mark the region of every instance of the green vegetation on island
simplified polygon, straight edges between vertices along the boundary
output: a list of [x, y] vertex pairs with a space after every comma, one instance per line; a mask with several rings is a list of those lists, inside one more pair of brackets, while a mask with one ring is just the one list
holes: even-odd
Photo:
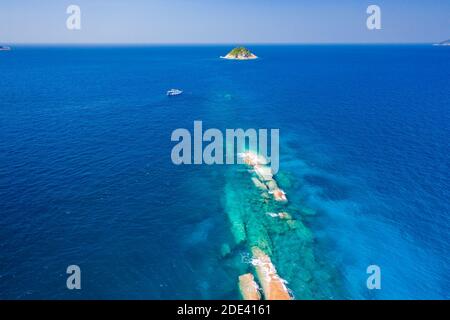
[[237, 47], [232, 50], [224, 57], [222, 57], [226, 59], [243, 60], [255, 59], [258, 57], [255, 55], [246, 48], [244, 47]]

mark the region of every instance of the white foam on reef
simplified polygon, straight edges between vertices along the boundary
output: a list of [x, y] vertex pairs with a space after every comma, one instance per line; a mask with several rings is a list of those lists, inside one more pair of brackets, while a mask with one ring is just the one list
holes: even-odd
[[262, 165], [266, 165], [270, 162], [263, 156], [257, 154], [257, 153], [250, 151], [246, 151], [248, 152], [240, 153], [238, 155], [246, 164], [251, 166]]
[[[282, 201], [287, 201], [286, 194], [283, 190], [279, 188], [274, 176], [272, 169], [268, 166], [268, 162], [266, 158], [252, 151], [248, 151], [243, 153], [238, 154], [243, 163], [247, 165], [251, 174], [251, 179], [254, 186], [261, 191], [260, 195], [264, 198], [264, 201], [259, 201], [253, 204], [246, 202], [247, 195], [253, 196], [258, 193], [235, 190], [237, 186], [229, 190], [227, 198], [228, 208], [230, 212], [228, 214], [232, 223], [232, 230], [234, 230], [238, 219], [242, 229], [243, 235], [237, 243], [244, 242], [250, 246], [251, 250], [251, 257], [242, 253], [242, 262], [251, 264], [255, 268], [256, 278], [266, 299], [271, 300], [289, 300], [293, 298], [287, 286], [287, 282], [278, 275], [276, 268], [272, 262], [270, 257], [272, 253], [271, 242], [267, 232], [271, 227], [266, 226], [260, 221], [260, 217], [249, 215], [247, 210], [254, 211], [255, 215], [257, 210], [254, 206], [259, 207], [268, 215], [273, 218], [289, 220], [293, 220], [288, 213], [268, 210], [277, 202]], [[249, 287], [247, 282], [243, 282], [245, 288]], [[272, 202], [269, 203], [270, 195], [272, 195]], [[286, 231], [286, 227], [273, 227], [280, 228]], [[234, 199], [234, 204], [228, 201]]]
[[258, 266], [259, 267], [263, 268], [265, 277], [264, 275], [265, 280], [269, 282], [275, 280], [280, 281], [285, 284], [289, 283], [288, 282], [280, 277], [277, 273], [275, 266], [269, 261], [264, 261], [260, 258], [254, 258], [251, 260], [251, 264], [256, 267]]
[[248, 151], [243, 153], [239, 153], [238, 156], [242, 159], [244, 163], [252, 167], [258, 178], [252, 177], [252, 180], [257, 187], [263, 189], [269, 189], [269, 194], [273, 195], [275, 200], [284, 202], [287, 201], [286, 193], [281, 189], [278, 186], [276, 182], [271, 168], [267, 166], [268, 162], [266, 158], [252, 151]]
[[[289, 300], [294, 298], [293, 291], [287, 287], [291, 285], [300, 299], [325, 298], [332, 297], [335, 290], [334, 283], [329, 281], [330, 277], [327, 271], [322, 272], [321, 266], [317, 263], [313, 248], [314, 240], [311, 232], [302, 222], [291, 215], [291, 208], [294, 212], [300, 212], [294, 207], [290, 207], [287, 203], [286, 193], [281, 187], [290, 182], [288, 178], [281, 180], [278, 187], [278, 176], [269, 170], [264, 157], [260, 157], [256, 152], [248, 151], [238, 155], [241, 164], [246, 164], [228, 171], [226, 189], [226, 209], [234, 235], [238, 224], [241, 236], [235, 244], [241, 244], [248, 248], [250, 252], [241, 252], [241, 263], [239, 267], [239, 274], [249, 272], [247, 264], [252, 266], [255, 281], [261, 289], [262, 299], [276, 299]], [[264, 177], [264, 173], [271, 173], [271, 179], [266, 181]], [[288, 282], [283, 277], [287, 277]]]
[[267, 212], [266, 214], [273, 218], [275, 218], [279, 217], [279, 214], [271, 212]]
[[292, 218], [290, 214], [286, 212], [281, 212], [277, 213], [271, 212], [267, 212], [266, 214], [271, 217], [274, 218], [278, 218], [287, 220], [291, 220]]
[[266, 300], [288, 300], [292, 299], [286, 286], [287, 282], [278, 275], [277, 271], [270, 258], [270, 257], [257, 247], [253, 247], [252, 252], [254, 257], [252, 260], [252, 265], [255, 267], [257, 275], [261, 284]]
[[246, 264], [252, 264], [252, 259], [253, 259], [250, 255], [249, 253], [244, 252], [242, 253], [241, 254], [241, 261]]
[[278, 188], [278, 189], [271, 191], [269, 191], [269, 194], [273, 194], [274, 197], [276, 201], [287, 201], [286, 193], [281, 189]]

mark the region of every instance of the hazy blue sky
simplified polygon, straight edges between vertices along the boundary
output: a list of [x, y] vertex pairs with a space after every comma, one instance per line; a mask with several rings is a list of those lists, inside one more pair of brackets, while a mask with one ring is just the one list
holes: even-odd
[[[359, 0], [239, 0], [72, 0], [0, 0], [0, 43], [242, 43], [274, 43], [371, 42], [433, 42], [450, 38], [450, 0], [375, 0], [371, 1]], [[66, 7], [71, 4], [80, 5], [82, 14], [82, 29], [78, 31], [69, 31], [66, 27]], [[382, 14], [382, 30], [368, 30], [366, 26], [366, 7], [371, 4], [380, 5]]]

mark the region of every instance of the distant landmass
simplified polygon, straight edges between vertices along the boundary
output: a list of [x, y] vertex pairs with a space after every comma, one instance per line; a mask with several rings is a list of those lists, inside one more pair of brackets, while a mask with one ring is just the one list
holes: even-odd
[[7, 46], [0, 46], [0, 51], [7, 51], [11, 50], [11, 48]]
[[222, 57], [221, 58], [233, 60], [246, 60], [257, 59], [258, 57], [251, 52], [247, 48], [243, 47], [236, 47], [227, 54], [226, 56]]
[[437, 43], [436, 43], [433, 45], [440, 46], [450, 46], [450, 39]]

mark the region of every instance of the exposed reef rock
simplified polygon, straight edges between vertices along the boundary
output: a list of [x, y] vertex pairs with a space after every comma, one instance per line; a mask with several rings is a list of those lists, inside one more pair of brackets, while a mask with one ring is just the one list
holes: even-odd
[[[231, 230], [236, 242], [232, 246], [239, 249], [232, 252], [239, 252], [241, 263], [249, 263], [254, 267], [255, 275], [254, 282], [262, 288], [261, 298], [289, 300], [294, 299], [294, 294], [301, 299], [328, 299], [333, 298], [334, 277], [328, 273], [328, 269], [320, 262], [316, 261], [314, 250], [314, 236], [304, 222], [301, 216], [313, 215], [314, 211], [299, 204], [292, 204], [287, 201], [286, 195], [278, 184], [278, 177], [273, 174], [265, 158], [253, 152], [246, 152], [239, 155], [247, 167], [235, 167], [227, 171], [224, 198], [224, 204], [231, 226]], [[249, 270], [239, 266], [236, 271], [238, 275], [246, 274]], [[280, 183], [285, 187], [284, 180], [280, 177]], [[328, 279], [329, 285], [324, 284], [324, 279]], [[290, 281], [288, 285], [284, 279]], [[291, 291], [291, 285], [295, 292]]]
[[239, 288], [242, 296], [244, 300], [261, 300], [261, 297], [257, 283], [255, 282], [254, 277], [251, 273], [248, 273], [243, 275], [239, 276]]
[[257, 247], [252, 247], [252, 251], [253, 257], [252, 263], [254, 266], [266, 300], [292, 300], [292, 297], [291, 297], [283, 279], [278, 276], [275, 266], [272, 263], [270, 257]]

